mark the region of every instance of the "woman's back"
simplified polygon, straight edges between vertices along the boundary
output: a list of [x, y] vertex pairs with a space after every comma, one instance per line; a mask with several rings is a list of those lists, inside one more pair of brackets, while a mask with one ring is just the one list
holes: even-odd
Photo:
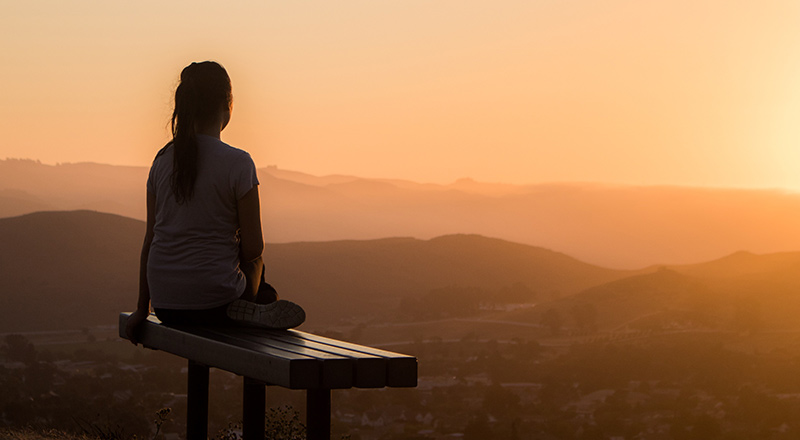
[[197, 135], [197, 172], [192, 198], [179, 204], [172, 189], [173, 149], [170, 145], [154, 160], [148, 181], [147, 190], [156, 196], [156, 213], [153, 238], [147, 268], [153, 306], [162, 308], [199, 309], [215, 307], [229, 302], [241, 295], [245, 285], [244, 277], [239, 269], [239, 251], [237, 202], [258, 183], [255, 166], [248, 153], [230, 146], [211, 136]]

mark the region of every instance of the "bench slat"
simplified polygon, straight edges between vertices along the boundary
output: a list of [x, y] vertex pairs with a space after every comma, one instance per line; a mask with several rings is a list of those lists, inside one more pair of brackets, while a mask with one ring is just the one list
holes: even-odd
[[352, 380], [353, 386], [360, 388], [381, 388], [386, 386], [387, 368], [387, 362], [386, 358], [355, 351], [349, 349], [316, 342], [300, 338], [295, 334], [285, 331], [280, 332], [272, 331], [266, 335], [262, 329], [247, 329], [242, 331], [248, 334], [252, 337], [260, 339], [278, 340], [288, 344], [338, 356], [347, 358], [353, 363]]
[[393, 387], [417, 387], [417, 361], [416, 357], [337, 340], [316, 335], [296, 330], [289, 330], [285, 332], [302, 339], [336, 347], [344, 348], [358, 352], [386, 358], [387, 362], [387, 369], [386, 386]]
[[222, 336], [233, 344], [272, 348], [308, 356], [321, 362], [321, 374], [319, 387], [333, 389], [351, 388], [353, 384], [355, 364], [351, 358], [280, 341], [276, 338], [265, 337], [261, 335], [248, 333], [244, 328], [232, 328], [218, 329], [208, 328], [203, 331]]

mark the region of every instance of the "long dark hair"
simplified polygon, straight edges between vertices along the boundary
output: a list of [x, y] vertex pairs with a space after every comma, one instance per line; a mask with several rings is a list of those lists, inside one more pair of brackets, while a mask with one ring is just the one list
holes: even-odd
[[[197, 174], [197, 130], [213, 121], [219, 114], [220, 109], [227, 107], [229, 110], [232, 103], [232, 91], [230, 79], [225, 69], [218, 63], [211, 61], [190, 64], [182, 70], [179, 84], [175, 92], [175, 103], [171, 121], [172, 140], [166, 145], [173, 145], [173, 167], [171, 179], [172, 189], [177, 203], [184, 203], [192, 198]], [[159, 154], [165, 151], [166, 147]]]

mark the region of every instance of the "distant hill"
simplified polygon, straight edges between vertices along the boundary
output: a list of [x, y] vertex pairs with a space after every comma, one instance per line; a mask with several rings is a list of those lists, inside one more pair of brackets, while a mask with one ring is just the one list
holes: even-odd
[[739, 252], [720, 259], [705, 263], [660, 268], [654, 272], [633, 275], [588, 288], [576, 294], [539, 304], [533, 309], [514, 311], [494, 318], [522, 322], [546, 323], [544, 315], [556, 309], [563, 320], [565, 328], [580, 329], [579, 315], [589, 313], [594, 330], [604, 331], [701, 329], [740, 332], [800, 330], [800, 252], [761, 255]]
[[772, 278], [780, 277], [784, 274], [800, 274], [800, 252], [784, 252], [765, 255], [757, 255], [750, 252], [740, 251], [724, 257], [704, 263], [691, 265], [671, 266], [673, 270], [695, 276], [700, 277], [720, 279], [742, 279], [753, 278], [758, 279], [768, 277]]
[[[702, 280], [678, 273], [668, 269], [661, 269], [655, 272], [631, 276], [592, 287], [577, 294], [542, 305], [535, 310], [523, 311], [514, 314], [515, 320], [540, 322], [548, 309], [558, 309], [565, 320], [575, 321], [580, 309], [590, 308], [594, 315], [593, 323], [596, 329], [608, 331], [626, 327], [637, 328], [656, 319], [664, 318], [665, 324], [669, 325], [691, 318], [693, 324], [698, 324], [699, 312], [708, 312], [708, 302], [717, 297]], [[716, 322], [703, 322], [707, 324], [717, 326]], [[578, 322], [570, 322], [569, 326], [574, 327]]]
[[[368, 179], [345, 175], [315, 176], [271, 166], [258, 169], [266, 241], [278, 243], [310, 241], [367, 240], [389, 237], [410, 237], [425, 239], [457, 233], [476, 234], [558, 250], [581, 260], [605, 267], [637, 269], [656, 264], [690, 264], [707, 261], [742, 250], [760, 254], [800, 250], [800, 194], [777, 190], [706, 188], [655, 186], [642, 187], [593, 184], [502, 185], [463, 179], [448, 185], [426, 184], [394, 179]], [[0, 160], [0, 218], [51, 209], [63, 210], [90, 209], [144, 220], [147, 167], [127, 167], [88, 163], [48, 165], [29, 160]]]
[[296, 298], [302, 303], [319, 308], [320, 313], [333, 310], [344, 316], [348, 310], [360, 315], [387, 308], [394, 309], [401, 297], [424, 294], [433, 289], [451, 286], [462, 286], [494, 289], [521, 283], [540, 294], [568, 295], [597, 284], [627, 276], [633, 272], [606, 269], [584, 263], [560, 253], [540, 248], [474, 235], [450, 235], [427, 240], [396, 238], [376, 240], [269, 244], [264, 252], [269, 280], [289, 298]]
[[[25, 193], [55, 210], [71, 210], [82, 209], [102, 211], [139, 219], [145, 219], [145, 185], [148, 169], [144, 167], [115, 166], [92, 163], [84, 163], [49, 165], [42, 164], [36, 161], [8, 159], [0, 161], [0, 190], [12, 190]], [[15, 211], [23, 211], [16, 202], [12, 202]], [[24, 211], [16, 215], [28, 213], [36, 211]]]
[[20, 190], [8, 189], [2, 189], [0, 192], [0, 218], [17, 216], [32, 212], [52, 210], [52, 206], [32, 195]]
[[[543, 312], [555, 308], [561, 312], [565, 327], [575, 327], [580, 313], [594, 314], [593, 323], [599, 330], [696, 327], [738, 331], [800, 329], [800, 252], [759, 255], [741, 252], [704, 263], [648, 269], [644, 271], [620, 271], [598, 267], [551, 250], [475, 235], [455, 234], [425, 240], [401, 238], [267, 244], [264, 255], [269, 279], [284, 297], [302, 303], [309, 313], [308, 329], [375, 317], [384, 318], [406, 297], [419, 297], [442, 287], [473, 287], [492, 291], [521, 283], [535, 293], [536, 308], [494, 313], [493, 319], [541, 324]], [[134, 308], [137, 293], [138, 259], [145, 225], [141, 221], [93, 211], [53, 211], [0, 219], [0, 332], [66, 329], [105, 324], [114, 325], [117, 313]]]
[[673, 269], [694, 277], [703, 277], [709, 287], [720, 294], [721, 309], [728, 308], [730, 319], [736, 319], [736, 314], [757, 315], [761, 328], [778, 330], [793, 329], [800, 329], [800, 262], [800, 252], [787, 252], [763, 255], [740, 252], [723, 258], [706, 263], [692, 266], [680, 266]]
[[[474, 235], [452, 235], [425, 241], [407, 238], [373, 240], [268, 244], [265, 253], [268, 278], [285, 298], [300, 302], [308, 310], [309, 326], [327, 325], [348, 318], [369, 316], [386, 307], [395, 307], [402, 297], [452, 285], [493, 288], [523, 283], [536, 292], [573, 293], [597, 284], [627, 276], [632, 272], [606, 269], [587, 264], [553, 251]], [[63, 329], [115, 323], [117, 314], [136, 306], [139, 254], [144, 231], [144, 222], [115, 215], [88, 211], [42, 212], [0, 219], [0, 332]]]

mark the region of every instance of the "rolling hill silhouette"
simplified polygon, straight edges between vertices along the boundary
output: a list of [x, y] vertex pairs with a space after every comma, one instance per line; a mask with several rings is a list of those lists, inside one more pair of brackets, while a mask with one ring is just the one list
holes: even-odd
[[543, 322], [545, 314], [554, 309], [558, 311], [568, 328], [580, 327], [576, 317], [580, 309], [591, 310], [593, 330], [605, 331], [702, 329], [706, 330], [739, 332], [800, 330], [800, 252], [792, 252], [758, 255], [747, 252], [738, 252], [716, 260], [695, 265], [665, 266], [653, 272], [637, 274], [588, 288], [573, 295], [540, 304], [535, 308], [515, 311], [505, 314], [502, 319], [520, 322]]
[[0, 191], [0, 218], [17, 216], [32, 212], [52, 210], [53, 207], [32, 195], [20, 190], [10, 189], [4, 189]]
[[83, 209], [107, 212], [134, 218], [144, 219], [145, 211], [144, 207], [145, 199], [144, 184], [146, 180], [148, 169], [144, 167], [114, 166], [91, 163], [84, 163], [49, 165], [30, 160], [0, 159], [0, 189], [13, 190], [24, 196], [24, 200], [6, 201], [12, 203], [5, 209], [17, 211], [19, 215], [32, 212], [20, 209], [19, 203], [42, 202], [52, 210], [79, 210]]
[[[627, 276], [632, 272], [603, 269], [549, 250], [472, 235], [452, 235], [426, 241], [407, 238], [394, 238], [377, 240], [268, 244], [264, 255], [269, 279], [284, 297], [302, 303], [309, 313], [308, 326], [322, 326], [358, 316], [368, 316], [382, 308], [395, 306], [404, 295], [414, 295], [449, 285], [492, 287], [524, 283], [535, 291], [572, 293], [597, 284]], [[0, 220], [0, 332], [64, 329], [115, 323], [117, 313], [135, 307], [138, 277], [138, 258], [144, 231], [144, 222], [115, 215], [88, 211], [42, 212]]]
[[712, 316], [700, 315], [710, 311], [712, 301], [718, 299], [718, 293], [711, 290], [703, 280], [679, 273], [669, 269], [663, 268], [655, 272], [636, 275], [613, 281], [592, 287], [569, 297], [557, 300], [536, 310], [516, 313], [515, 320], [541, 320], [543, 312], [552, 308], [558, 308], [565, 317], [575, 314], [577, 310], [588, 305], [596, 315], [595, 326], [601, 330], [615, 330], [624, 327], [638, 328], [642, 326], [642, 321], [648, 324], [656, 320], [672, 325], [677, 321], [690, 319], [699, 322], [703, 319], [709, 320]]
[[395, 307], [402, 297], [423, 294], [433, 289], [450, 286], [463, 286], [493, 289], [521, 283], [538, 293], [568, 295], [597, 284], [627, 276], [633, 272], [606, 269], [584, 263], [563, 254], [540, 248], [474, 235], [448, 235], [425, 241], [411, 238], [396, 238], [362, 241], [313, 242], [268, 245], [265, 251], [268, 279], [288, 298], [296, 299], [313, 311], [317, 306], [323, 315], [327, 311], [354, 312], [360, 315]]
[[[310, 329], [353, 320], [363, 321], [395, 308], [403, 298], [450, 286], [496, 289], [521, 283], [537, 293], [538, 307], [495, 315], [494, 319], [540, 323], [543, 311], [558, 307], [567, 319], [579, 306], [588, 304], [595, 309], [597, 326], [602, 330], [625, 328], [648, 328], [679, 324], [731, 330], [799, 328], [800, 303], [800, 252], [762, 255], [740, 252], [706, 263], [629, 271], [611, 270], [584, 263], [566, 255], [546, 249], [475, 235], [447, 235], [428, 240], [408, 238], [267, 244], [264, 256], [269, 279], [284, 297], [302, 303], [308, 312]], [[70, 329], [114, 323], [117, 312], [133, 309], [137, 293], [138, 257], [144, 230], [144, 222], [111, 214], [88, 211], [52, 211], [0, 219], [0, 332]]]
[[782, 278], [786, 274], [800, 274], [800, 252], [786, 252], [763, 255], [757, 255], [743, 250], [724, 257], [704, 263], [682, 266], [670, 266], [673, 270], [695, 276], [708, 278], [727, 279], [733, 278], [738, 279], [757, 278]]
[[[486, 184], [465, 178], [448, 185], [425, 184], [393, 179], [368, 179], [339, 175], [318, 177], [268, 166], [259, 169], [265, 237], [268, 242], [280, 243], [306, 241], [367, 240], [389, 237], [431, 238], [454, 233], [476, 234], [558, 250], [586, 262], [608, 267], [639, 269], [655, 264], [690, 264], [710, 260], [742, 250], [761, 254], [800, 250], [800, 194], [776, 190], [653, 186], [645, 187], [592, 184], [553, 184], [519, 185]], [[0, 160], [0, 218], [47, 209], [69, 210], [90, 209], [144, 220], [147, 167], [123, 167], [89, 163], [48, 165], [29, 160]]]

